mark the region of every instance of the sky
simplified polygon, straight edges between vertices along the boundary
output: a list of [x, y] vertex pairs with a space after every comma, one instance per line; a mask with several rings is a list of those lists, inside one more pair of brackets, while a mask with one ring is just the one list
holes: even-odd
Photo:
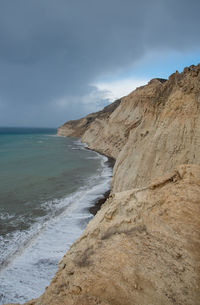
[[199, 37], [200, 21], [199, 15], [200, 9], [200, 0], [60, 0], [0, 0], [0, 126], [8, 126], [57, 127], [69, 120], [79, 118], [87, 114], [101, 109], [110, 102], [127, 94], [139, 86], [145, 84], [151, 79], [157, 77], [166, 78], [177, 69], [180, 73], [185, 66], [200, 63], [200, 41]]

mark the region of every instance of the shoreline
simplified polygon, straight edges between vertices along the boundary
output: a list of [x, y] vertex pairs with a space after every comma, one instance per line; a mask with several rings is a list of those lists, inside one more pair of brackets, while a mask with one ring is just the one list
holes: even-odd
[[[88, 198], [87, 204], [82, 211], [87, 210], [88, 220], [90, 221], [100, 209], [102, 204], [106, 201], [110, 193], [110, 181], [112, 177], [112, 171], [115, 161], [111, 158], [95, 151], [95, 150], [88, 149], [88, 155], [90, 150], [97, 153], [102, 161], [103, 168], [105, 167], [106, 171], [110, 172], [108, 177], [106, 176], [102, 179], [103, 186], [108, 178], [109, 179], [109, 184], [106, 183], [106, 186], [103, 190], [101, 187], [101, 182], [96, 181], [97, 183], [96, 185], [98, 189], [96, 198], [94, 198], [91, 202]], [[49, 260], [53, 267], [54, 264], [52, 258], [54, 257], [54, 253], [50, 251], [51, 255], [50, 259], [49, 256], [42, 252], [41, 258], [40, 260], [36, 261], [35, 266], [37, 262], [37, 264], [41, 266], [41, 269], [48, 265]], [[75, 240], [79, 238], [83, 232], [83, 226], [85, 222], [85, 218], [83, 217], [77, 226], [77, 229], [74, 231], [80, 231], [74, 239], [70, 236], [70, 247], [75, 241]], [[69, 249], [68, 247], [60, 257], [56, 265], [56, 267], [48, 282], [43, 285], [43, 282], [45, 282], [45, 278], [41, 284], [45, 287], [48, 285], [52, 278], [56, 273], [58, 269], [58, 263]], [[26, 264], [27, 259], [26, 258], [27, 254], [25, 253], [30, 253], [30, 250], [25, 250], [22, 258], [21, 254], [19, 261], [22, 261], [23, 257], [25, 257], [25, 260], [23, 262], [23, 267], [25, 266], [25, 272], [29, 268], [27, 262]], [[19, 295], [23, 295], [21, 285], [21, 281], [17, 288], [17, 299]], [[18, 299], [14, 301], [9, 299], [9, 302], [25, 303], [27, 300], [22, 299]], [[45, 233], [48, 238], [44, 238], [46, 239], [48, 245], [49, 236], [53, 238], [53, 234], [49, 235], [50, 230], [51, 232], [51, 225], [50, 229]], [[7, 270], [4, 275], [2, 272], [2, 282], [6, 283], [8, 282], [3, 280], [7, 278]], [[38, 297], [43, 293], [40, 291], [38, 295], [29, 296], [32, 298], [36, 298]], [[7, 299], [2, 301], [0, 295], [0, 304], [8, 303]], [[9, 295], [5, 286], [5, 293], [2, 297], [6, 298], [6, 295]], [[34, 253], [36, 252], [36, 247], [34, 246], [31, 251]], [[20, 265], [16, 263], [15, 269], [18, 270]], [[82, 209], [81, 205], [79, 205], [78, 212]], [[59, 221], [60, 225], [63, 222], [61, 218]], [[32, 263], [30, 255], [28, 255], [30, 259], [31, 265]], [[11, 286], [9, 280], [8, 281], [9, 285], [7, 286], [10, 287]], [[9, 263], [6, 267], [8, 266], [8, 273], [9, 271]], [[32, 280], [34, 286], [34, 276]], [[37, 249], [40, 245], [40, 242], [38, 247], [37, 244]], [[53, 247], [51, 245], [51, 251], [52, 249]], [[15, 289], [13, 287], [13, 292]], [[2, 290], [4, 291], [4, 287]], [[105, 156], [106, 158], [102, 157]], [[89, 190], [90, 192], [90, 187]], [[46, 235], [41, 235], [44, 236]], [[66, 240], [66, 235], [65, 238]], [[52, 259], [52, 264], [51, 262]], [[25, 265], [24, 262], [25, 261]]]
[[[87, 209], [89, 213], [95, 216], [97, 213], [101, 208], [101, 207], [109, 197], [111, 192], [111, 189], [108, 190], [101, 195], [104, 197], [100, 198], [97, 198], [94, 202], [94, 204]], [[95, 150], [96, 149], [92, 149], [87, 146], [85, 148], [85, 149], [96, 152], [97, 153], [101, 155], [106, 157], [107, 159], [105, 163], [109, 167], [112, 169], [112, 175], [113, 173], [113, 169], [116, 161], [115, 159], [100, 152]], [[63, 137], [70, 138], [74, 138], [78, 140], [83, 144], [85, 144], [87, 145], [87, 143], [81, 141], [81, 137], [61, 136]], [[60, 137], [61, 135], [60, 136], [57, 132], [56, 136]]]
[[[104, 196], [103, 197], [96, 200], [95, 201], [93, 206], [89, 207], [88, 211], [94, 216], [98, 213], [97, 212], [101, 209], [101, 207], [109, 197], [110, 193], [111, 193], [111, 189], [107, 190], [105, 193], [101, 194]], [[105, 162], [112, 170], [113, 172], [114, 163], [115, 165], [115, 159], [112, 158], [105, 155], [103, 156], [105, 156], [109, 159]], [[86, 148], [90, 150], [92, 149]], [[93, 151], [95, 151], [94, 149]], [[101, 155], [103, 155], [102, 153]]]
[[97, 213], [101, 208], [101, 207], [105, 202], [108, 198], [110, 194], [111, 190], [106, 191], [103, 195], [103, 198], [97, 199], [93, 206], [92, 206], [88, 209], [90, 213], [90, 215], [91, 213], [94, 217]]

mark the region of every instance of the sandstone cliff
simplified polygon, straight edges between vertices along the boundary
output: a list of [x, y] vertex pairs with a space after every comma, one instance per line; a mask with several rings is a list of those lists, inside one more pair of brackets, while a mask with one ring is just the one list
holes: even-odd
[[31, 301], [26, 305], [64, 305], [95, 305], [99, 304], [106, 305], [200, 305], [200, 151], [200, 65], [187, 68], [181, 73], [176, 72], [165, 81], [161, 79], [153, 79], [145, 86], [139, 88], [109, 107], [110, 110], [90, 115], [80, 120], [68, 122], [57, 131], [59, 135], [80, 136], [84, 142], [88, 143], [89, 147], [116, 159], [112, 184], [111, 196], [87, 227], [83, 234], [72, 246], [60, 263], [58, 272], [45, 292], [39, 299]]

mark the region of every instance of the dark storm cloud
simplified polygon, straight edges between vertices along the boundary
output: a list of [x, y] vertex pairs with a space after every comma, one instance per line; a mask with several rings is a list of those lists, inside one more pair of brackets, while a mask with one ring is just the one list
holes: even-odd
[[138, 1], [120, 0], [29, 0], [1, 0], [0, 5], [0, 125], [58, 125], [68, 119], [77, 117], [90, 110], [94, 110], [99, 106], [102, 95], [94, 90], [89, 84], [102, 75], [114, 72], [127, 66], [152, 50], [165, 50], [172, 49], [185, 51], [200, 46], [199, 34], [200, 22], [199, 16], [200, 6], [200, 1], [168, 0]]

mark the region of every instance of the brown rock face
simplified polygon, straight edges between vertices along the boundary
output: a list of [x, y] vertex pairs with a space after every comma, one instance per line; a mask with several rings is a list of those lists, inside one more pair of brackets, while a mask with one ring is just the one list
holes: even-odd
[[181, 74], [177, 72], [169, 77], [170, 80], [154, 79], [147, 85], [139, 88], [112, 106], [109, 111], [93, 114], [74, 122], [68, 122], [58, 130], [58, 135], [81, 136], [83, 141], [88, 143], [89, 147], [116, 159], [112, 184], [111, 195], [94, 218], [88, 225], [81, 237], [75, 242], [59, 264], [59, 269], [45, 293], [38, 299], [31, 301], [26, 305], [154, 305], [200, 305], [200, 144], [200, 65], [187, 68]]

